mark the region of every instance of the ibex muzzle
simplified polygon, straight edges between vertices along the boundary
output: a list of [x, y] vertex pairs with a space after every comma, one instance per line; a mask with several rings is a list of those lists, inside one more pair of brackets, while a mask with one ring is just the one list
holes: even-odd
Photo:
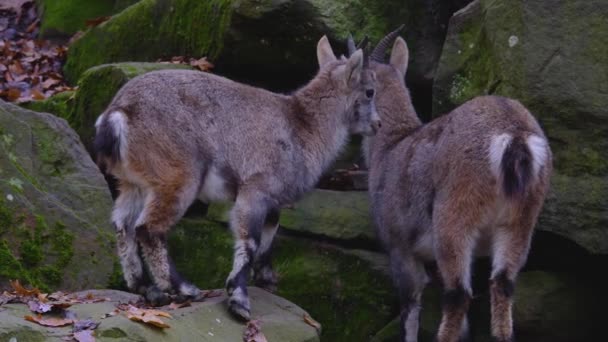
[[[295, 201], [314, 186], [322, 173], [335, 159], [347, 141], [349, 134], [370, 134], [377, 130], [379, 120], [375, 108], [375, 78], [360, 49], [349, 58], [337, 60], [326, 37], [318, 42], [317, 53], [320, 69], [313, 80], [290, 96], [281, 95], [234, 82], [212, 74], [185, 70], [169, 70], [152, 72], [133, 79], [123, 86], [96, 124], [95, 146], [99, 162], [105, 166], [107, 171], [119, 179], [119, 190], [112, 216], [117, 232], [117, 244], [124, 276], [130, 289], [146, 291], [147, 298], [160, 303], [168, 301], [167, 292], [175, 292], [184, 296], [198, 296], [199, 290], [180, 276], [171, 262], [166, 247], [167, 233], [197, 197], [205, 201], [235, 201], [229, 223], [236, 239], [233, 268], [226, 282], [231, 312], [244, 319], [250, 317], [250, 305], [246, 287], [251, 270], [257, 285], [270, 289], [275, 287], [277, 279], [271, 265], [270, 250], [278, 224], [280, 208]], [[144, 270], [148, 271], [154, 286], [146, 285]]]

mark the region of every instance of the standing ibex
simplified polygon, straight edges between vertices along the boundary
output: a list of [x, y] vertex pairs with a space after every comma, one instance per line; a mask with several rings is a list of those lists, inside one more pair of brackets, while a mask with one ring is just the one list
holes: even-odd
[[[408, 50], [405, 42], [395, 31], [383, 39], [371, 54], [370, 66], [377, 76], [377, 90], [376, 105], [383, 124], [377, 134], [364, 142], [364, 151], [369, 168], [369, 189], [372, 212], [378, 235], [390, 257], [392, 274], [401, 301], [401, 335], [403, 341], [416, 341], [422, 292], [428, 279], [424, 264], [436, 261], [444, 288], [443, 313], [437, 336], [438, 341], [456, 341], [467, 336], [468, 330], [466, 315], [471, 297], [471, 264], [475, 255], [490, 255], [493, 260], [491, 278], [491, 333], [497, 341], [512, 341], [512, 298], [516, 276], [527, 258], [533, 229], [547, 193], [552, 165], [552, 155], [545, 135], [532, 115], [517, 101], [497, 96], [481, 96], [468, 101], [448, 114], [423, 125], [415, 113], [404, 79], [408, 63]], [[383, 64], [385, 50], [396, 37], [389, 63]]]
[[132, 291], [143, 288], [145, 273], [139, 254], [141, 252], [154, 285], [146, 290], [148, 299], [166, 301], [166, 292], [175, 291], [184, 296], [197, 296], [200, 290], [179, 276], [167, 253], [166, 238], [171, 226], [178, 221], [196, 197], [206, 201], [235, 201], [229, 223], [236, 239], [233, 269], [226, 281], [230, 311], [241, 318], [249, 319], [250, 307], [246, 286], [252, 266], [257, 286], [272, 287], [277, 283], [268, 255], [278, 224], [280, 207], [293, 202], [312, 188], [346, 143], [349, 134], [372, 134], [379, 128], [380, 122], [374, 106], [374, 75], [368, 69], [361, 49], [348, 58], [337, 59], [324, 36], [317, 45], [317, 54], [320, 70], [313, 80], [290, 96], [276, 94], [207, 73], [178, 70], [152, 72], [133, 79], [120, 90], [96, 124], [95, 147], [100, 161], [119, 181], [119, 194], [111, 218], [117, 229], [118, 248], [125, 280]]

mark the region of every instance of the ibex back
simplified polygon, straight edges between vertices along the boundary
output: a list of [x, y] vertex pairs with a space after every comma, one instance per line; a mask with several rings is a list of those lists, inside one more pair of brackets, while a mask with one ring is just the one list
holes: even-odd
[[400, 297], [401, 307], [401, 335], [403, 341], [416, 341], [422, 292], [429, 278], [424, 265], [436, 261], [444, 289], [443, 314], [437, 337], [438, 341], [456, 341], [468, 335], [466, 315], [472, 294], [471, 283], [471, 264], [475, 255], [492, 256], [491, 291], [492, 334], [497, 341], [511, 341], [513, 337], [511, 311], [515, 278], [527, 258], [533, 229], [547, 193], [552, 165], [552, 156], [546, 137], [534, 118], [518, 101], [498, 96], [481, 96], [468, 101], [448, 114], [423, 125], [415, 113], [404, 79], [408, 61], [408, 50], [404, 40], [398, 37], [393, 46], [389, 65], [382, 62], [385, 50], [398, 34], [394, 32], [386, 37], [373, 52], [370, 66], [376, 73], [378, 81], [377, 106], [383, 125], [376, 136], [366, 138], [364, 149], [369, 166], [369, 191], [377, 233], [389, 254], [393, 278]]
[[[117, 228], [118, 248], [125, 279], [130, 290], [146, 291], [149, 300], [158, 303], [168, 301], [167, 293], [174, 292], [184, 296], [198, 296], [199, 290], [178, 275], [167, 254], [166, 235], [197, 197], [205, 201], [234, 201], [230, 224], [236, 239], [233, 268], [226, 282], [231, 312], [247, 320], [250, 315], [250, 306], [246, 287], [250, 271], [253, 266], [256, 284], [268, 288], [275, 287], [276, 277], [270, 264], [270, 248], [277, 228], [280, 208], [295, 201], [305, 192], [313, 187], [322, 173], [335, 158], [351, 133], [373, 134], [380, 124], [374, 105], [374, 75], [368, 70], [361, 50], [348, 59], [337, 60], [326, 38], [322, 37], [317, 47], [320, 71], [310, 83], [288, 97], [241, 84], [210, 74], [193, 71], [173, 70], [152, 72], [133, 79], [122, 88], [96, 123], [97, 131], [95, 143], [99, 161], [119, 180], [119, 193], [111, 219]], [[155, 286], [146, 287], [146, 276], [139, 252], [143, 258]]]

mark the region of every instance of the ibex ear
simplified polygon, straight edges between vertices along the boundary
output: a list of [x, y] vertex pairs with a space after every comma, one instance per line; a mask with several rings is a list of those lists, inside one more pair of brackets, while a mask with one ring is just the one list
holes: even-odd
[[317, 55], [320, 68], [324, 66], [328, 63], [337, 60], [326, 36], [324, 35], [318, 43], [317, 48]]
[[363, 58], [364, 58], [362, 50], [358, 49], [348, 60], [346, 66], [345, 74], [346, 76], [346, 80], [349, 86], [353, 86], [360, 82], [363, 65]]
[[391, 54], [390, 59], [390, 65], [397, 69], [404, 76], [405, 76], [407, 69], [409, 57], [409, 52], [407, 46], [405, 42], [401, 37], [397, 37], [394, 43]]

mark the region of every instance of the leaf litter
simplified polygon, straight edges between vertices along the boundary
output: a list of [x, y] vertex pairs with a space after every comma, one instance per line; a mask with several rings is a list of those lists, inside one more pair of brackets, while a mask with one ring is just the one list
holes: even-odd
[[40, 21], [36, 12], [36, 7], [33, 0], [2, 0], [0, 7], [0, 98], [12, 102], [21, 103], [38, 100], [42, 100], [56, 93], [74, 89], [67, 85], [63, 78], [61, 69], [67, 53], [67, 46], [54, 44], [47, 40], [38, 39]]

